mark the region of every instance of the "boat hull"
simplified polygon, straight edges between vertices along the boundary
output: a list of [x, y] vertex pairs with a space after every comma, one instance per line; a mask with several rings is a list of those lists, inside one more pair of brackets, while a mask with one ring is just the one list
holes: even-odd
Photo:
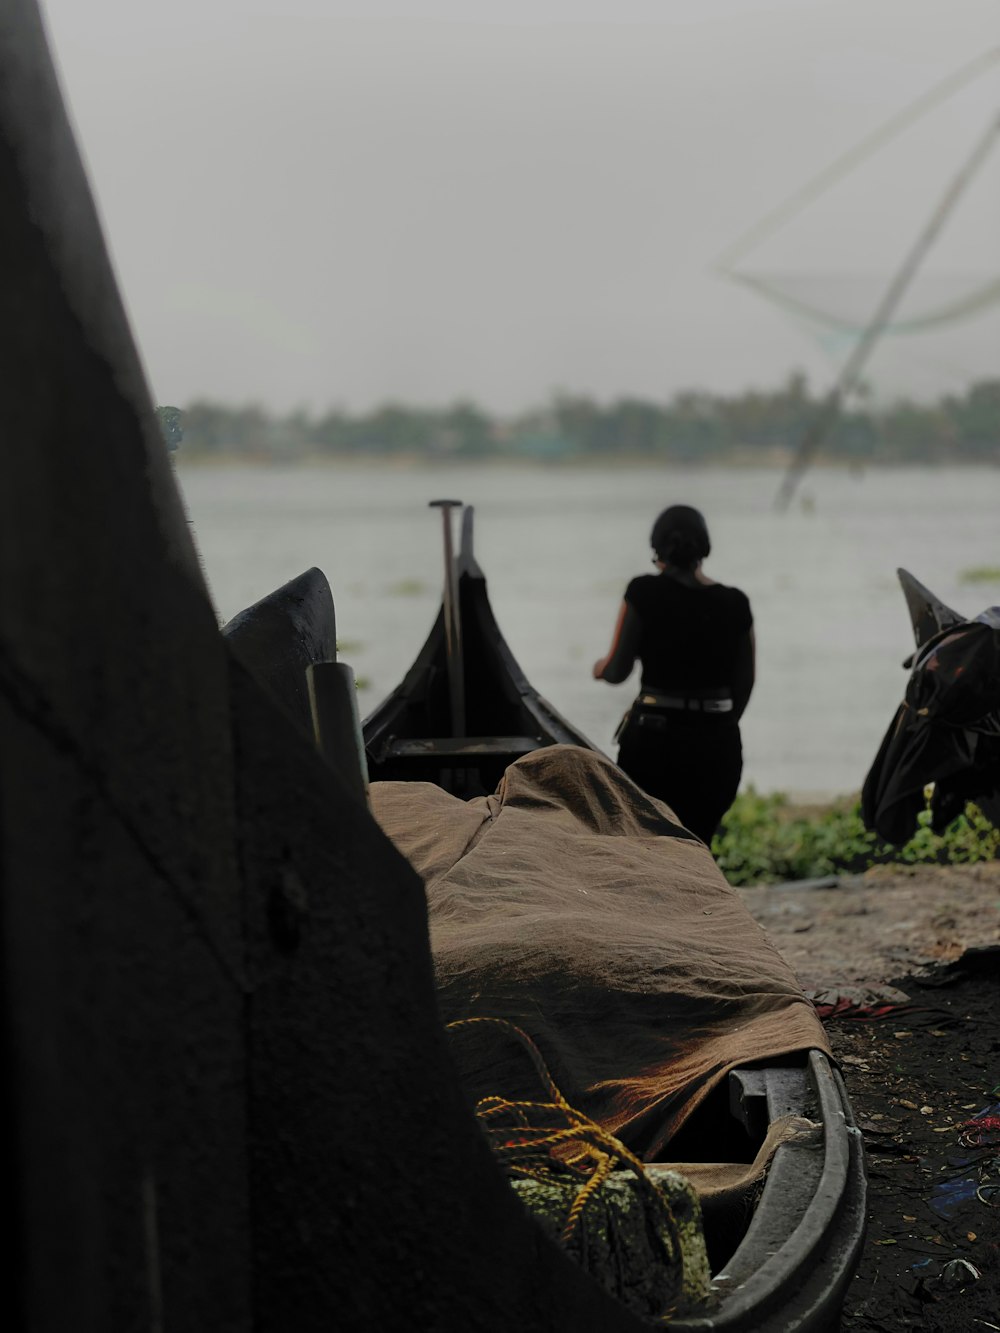
[[584, 1278], [519, 1208], [472, 1119], [439, 1023], [420, 881], [218, 627], [115, 285], [34, 2], [9, 0], [0, 37], [0, 269], [12, 317], [3, 323], [5, 381], [0, 496], [0, 943], [4, 1204], [16, 1242], [6, 1297], [17, 1327], [36, 1333], [154, 1327], [264, 1333], [415, 1328], [625, 1333], [644, 1327]]

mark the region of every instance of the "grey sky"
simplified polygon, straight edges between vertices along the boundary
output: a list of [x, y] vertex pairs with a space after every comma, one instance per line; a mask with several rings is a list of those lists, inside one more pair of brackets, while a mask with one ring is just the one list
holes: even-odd
[[[364, 407], [387, 398], [435, 404], [467, 395], [501, 411], [543, 402], [553, 389], [662, 399], [687, 386], [723, 390], [772, 385], [800, 366], [818, 388], [830, 382], [844, 349], [715, 274], [713, 260], [751, 224], [857, 140], [957, 68], [1000, 44], [999, 0], [489, 0], [338, 3], [334, 0], [45, 0], [44, 12], [156, 401], [183, 403], [198, 395], [285, 408]], [[754, 271], [789, 271], [794, 289], [864, 316], [1000, 102], [1000, 63], [744, 260]], [[871, 378], [882, 393], [939, 391], [998, 371], [1000, 317], [996, 310], [930, 335], [891, 338], [874, 356]], [[1000, 274], [1000, 144], [928, 260], [913, 311]]]

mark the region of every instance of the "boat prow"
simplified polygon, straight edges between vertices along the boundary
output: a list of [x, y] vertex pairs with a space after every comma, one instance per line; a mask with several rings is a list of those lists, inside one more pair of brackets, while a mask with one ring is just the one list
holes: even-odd
[[904, 568], [897, 568], [897, 575], [907, 604], [916, 645], [918, 649], [942, 631], [963, 623], [965, 618], [946, 604]]
[[[486, 579], [473, 550], [473, 508], [467, 505], [462, 513], [461, 542], [439, 611], [426, 640], [400, 684], [364, 719], [363, 728], [370, 780], [432, 780], [447, 790], [469, 796], [493, 791], [508, 764], [542, 746], [561, 743], [595, 748], [586, 736], [555, 709], [530, 683], [498, 627], [489, 599]], [[455, 725], [454, 700], [456, 683], [464, 706], [460, 728]], [[449, 640], [449, 586], [457, 635]]]

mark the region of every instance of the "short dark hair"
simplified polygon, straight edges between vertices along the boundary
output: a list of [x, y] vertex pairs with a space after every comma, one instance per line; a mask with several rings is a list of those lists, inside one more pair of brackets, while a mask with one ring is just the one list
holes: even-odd
[[685, 505], [674, 505], [664, 510], [655, 521], [650, 538], [652, 547], [659, 559], [679, 569], [692, 570], [699, 561], [709, 555], [711, 547], [707, 526], [703, 515], [695, 508]]

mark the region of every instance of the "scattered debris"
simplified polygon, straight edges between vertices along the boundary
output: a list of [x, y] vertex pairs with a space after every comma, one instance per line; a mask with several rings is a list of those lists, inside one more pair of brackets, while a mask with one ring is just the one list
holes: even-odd
[[[842, 1009], [824, 1020], [834, 1051], [843, 1071], [866, 1148], [870, 1183], [868, 1232], [859, 1270], [848, 1291], [842, 1326], [846, 1333], [881, 1333], [885, 1330], [909, 1329], [931, 1333], [968, 1333], [981, 1328], [1000, 1329], [1000, 1108], [997, 1096], [996, 1014], [1000, 975], [994, 964], [960, 961], [947, 968], [947, 985], [938, 974], [891, 981], [902, 997], [891, 1023], [847, 1021]], [[905, 1030], [922, 1039], [931, 1029], [949, 1037], [936, 1041], [898, 1039], [894, 1033]]]

